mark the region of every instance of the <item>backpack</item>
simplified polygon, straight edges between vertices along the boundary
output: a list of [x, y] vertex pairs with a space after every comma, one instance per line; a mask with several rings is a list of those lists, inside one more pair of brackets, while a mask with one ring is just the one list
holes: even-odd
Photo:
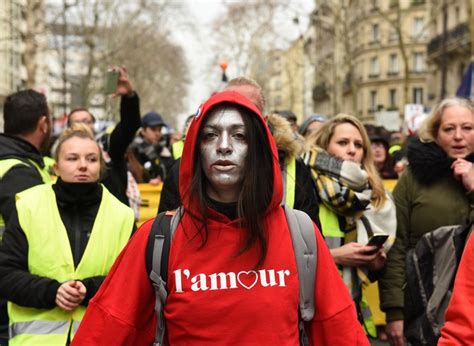
[[404, 332], [407, 339], [410, 343], [418, 345], [436, 345], [441, 329], [445, 323], [444, 315], [451, 297], [456, 272], [459, 265], [464, 247], [472, 226], [471, 224], [444, 226], [423, 235], [417, 243], [415, 248], [408, 251], [406, 258], [406, 279], [404, 313]]
[[[290, 231], [297, 267], [299, 283], [299, 328], [301, 345], [310, 345], [304, 329], [304, 322], [311, 321], [314, 315], [314, 292], [317, 263], [317, 246], [313, 223], [309, 216], [301, 211], [284, 207], [286, 217]], [[183, 214], [183, 208], [179, 207], [174, 214], [169, 212], [160, 213], [153, 222], [147, 245], [147, 256], [146, 260], [148, 272], [155, 291], [155, 310], [158, 318], [154, 346], [162, 346], [165, 331], [164, 308], [167, 296], [166, 285], [166, 280], [168, 273], [168, 263], [171, 241]]]

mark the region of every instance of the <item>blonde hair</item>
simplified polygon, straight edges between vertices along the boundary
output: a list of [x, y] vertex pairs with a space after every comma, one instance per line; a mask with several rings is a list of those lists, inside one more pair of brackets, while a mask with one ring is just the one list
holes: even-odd
[[59, 157], [59, 153], [63, 143], [72, 138], [76, 137], [85, 139], [89, 139], [95, 142], [99, 150], [100, 171], [101, 177], [105, 170], [105, 162], [103, 158], [103, 154], [101, 149], [99, 145], [96, 141], [94, 136], [90, 128], [86, 125], [82, 123], [72, 123], [70, 127], [67, 128], [63, 131], [58, 139], [56, 148], [54, 152], [54, 158], [57, 164]]
[[339, 125], [347, 123], [352, 125], [357, 128], [362, 138], [363, 154], [362, 167], [367, 173], [369, 183], [372, 189], [372, 203], [377, 208], [381, 207], [384, 203], [386, 199], [385, 191], [382, 180], [380, 177], [375, 165], [370, 144], [370, 140], [364, 126], [359, 119], [351, 115], [341, 113], [325, 122], [317, 131], [308, 137], [308, 143], [312, 143], [312, 148], [320, 148], [327, 151], [331, 139], [335, 132], [335, 128]]
[[463, 107], [469, 109], [474, 115], [474, 106], [471, 101], [467, 99], [456, 97], [449, 97], [441, 101], [435, 106], [430, 114], [425, 120], [422, 124], [418, 134], [421, 141], [424, 142], [436, 142], [436, 137], [437, 139], [439, 129], [442, 121], [442, 117], [446, 109], [452, 107]]

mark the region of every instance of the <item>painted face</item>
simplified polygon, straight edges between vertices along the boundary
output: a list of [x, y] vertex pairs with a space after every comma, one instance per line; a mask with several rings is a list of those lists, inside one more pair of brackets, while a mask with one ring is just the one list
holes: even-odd
[[66, 182], [79, 183], [97, 182], [100, 174], [100, 150], [97, 143], [95, 141], [88, 138], [73, 137], [63, 142], [59, 149], [58, 160], [55, 166], [56, 175]]
[[450, 158], [463, 158], [474, 152], [474, 114], [467, 108], [459, 106], [453, 106], [445, 109], [443, 113], [439, 130], [436, 138], [439, 145], [447, 154]]
[[89, 127], [94, 134], [94, 120], [90, 113], [84, 110], [80, 110], [73, 113], [70, 117], [70, 121], [71, 125], [75, 123], [81, 123]]
[[203, 132], [200, 147], [204, 172], [208, 182], [207, 192], [209, 197], [221, 202], [233, 202], [237, 201], [241, 188], [244, 175], [245, 165], [248, 150], [247, 131], [242, 116], [237, 110], [231, 108], [221, 109], [214, 110], [208, 115], [203, 126]]
[[331, 138], [327, 149], [328, 153], [337, 157], [343, 160], [348, 160], [360, 163], [362, 162], [364, 156], [363, 143], [362, 137], [358, 129], [353, 125], [349, 123], [343, 123], [338, 125], [334, 128], [334, 132]]
[[385, 146], [380, 142], [372, 142], [371, 144], [371, 148], [373, 155], [375, 163], [384, 163], [386, 159], [386, 153]]
[[154, 145], [158, 144], [161, 138], [161, 126], [155, 126], [151, 127], [146, 127], [142, 129], [142, 134], [146, 142], [150, 144]]

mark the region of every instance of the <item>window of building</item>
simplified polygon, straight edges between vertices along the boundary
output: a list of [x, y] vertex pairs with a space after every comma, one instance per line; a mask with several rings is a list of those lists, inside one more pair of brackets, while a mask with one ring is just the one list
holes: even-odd
[[380, 5], [379, 4], [379, 0], [371, 0], [371, 9], [374, 10], [378, 10]]
[[379, 75], [380, 71], [379, 61], [378, 57], [372, 57], [370, 61], [370, 76], [374, 77]]
[[457, 26], [460, 22], [460, 10], [459, 6], [456, 6], [455, 9], [455, 23]]
[[415, 104], [423, 104], [423, 88], [418, 87], [414, 87], [412, 91], [412, 102]]
[[377, 92], [376, 90], [372, 90], [371, 92], [370, 90], [370, 109], [371, 111], [375, 111], [377, 108]]
[[391, 74], [395, 74], [399, 72], [398, 54], [394, 53], [389, 55], [389, 73]]
[[423, 53], [419, 52], [415, 52], [413, 56], [413, 71], [416, 72], [423, 72], [424, 70], [424, 57]]
[[423, 33], [423, 29], [424, 22], [423, 17], [415, 17], [413, 21], [412, 32], [412, 37], [418, 39], [422, 37]]
[[275, 106], [276, 108], [281, 106], [282, 102], [282, 97], [279, 95], [278, 94], [275, 98]]
[[391, 29], [389, 35], [389, 40], [390, 42], [394, 42], [398, 41], [399, 37], [399, 36], [398, 32], [394, 29]]
[[372, 26], [372, 30], [371, 43], [378, 43], [380, 40], [380, 29], [379, 24], [373, 24]]
[[393, 108], [397, 107], [397, 90], [395, 89], [390, 89], [389, 92], [389, 99], [390, 107]]
[[282, 86], [281, 80], [280, 79], [276, 79], [275, 82], [275, 88], [276, 90], [280, 90]]

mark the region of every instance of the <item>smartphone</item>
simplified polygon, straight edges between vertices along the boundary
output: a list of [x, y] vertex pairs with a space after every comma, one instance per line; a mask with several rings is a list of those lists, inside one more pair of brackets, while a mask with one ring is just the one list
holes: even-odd
[[107, 95], [114, 94], [117, 88], [119, 75], [119, 71], [115, 70], [109, 70], [106, 75], [106, 79], [104, 89], [104, 93]]
[[374, 246], [381, 247], [389, 237], [388, 235], [376, 234], [377, 235], [373, 235], [369, 240], [367, 244], [367, 246]]

